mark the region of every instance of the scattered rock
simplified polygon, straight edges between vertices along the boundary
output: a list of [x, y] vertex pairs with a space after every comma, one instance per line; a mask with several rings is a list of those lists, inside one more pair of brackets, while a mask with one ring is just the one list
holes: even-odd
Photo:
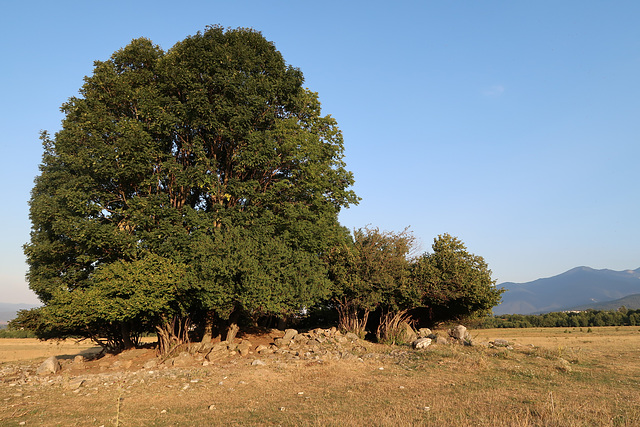
[[432, 339], [424, 337], [423, 338], [419, 338], [413, 341], [411, 346], [415, 349], [424, 349], [430, 345], [431, 345], [432, 341]]
[[268, 347], [264, 345], [259, 345], [255, 347], [254, 351], [260, 353], [264, 352], [267, 353], [270, 351], [272, 352], [274, 350], [272, 350]]
[[265, 366], [266, 364], [265, 362], [259, 359], [255, 359], [251, 364], [253, 366]]
[[275, 345], [279, 347], [282, 347], [289, 346], [291, 342], [290, 340], [285, 340], [282, 338], [276, 338], [274, 341]]
[[310, 334], [298, 334], [294, 336], [292, 340], [296, 343], [304, 345], [309, 341], [309, 338], [308, 338]]
[[158, 364], [156, 360], [155, 359], [151, 359], [153, 360], [150, 360], [145, 363], [144, 362], [143, 368], [147, 370], [155, 368]]
[[358, 341], [360, 338], [355, 334], [351, 332], [348, 332], [345, 336], [346, 339], [352, 341]]
[[246, 356], [249, 354], [251, 347], [251, 343], [248, 341], [243, 341], [238, 345], [236, 349], [241, 356]]
[[297, 334], [298, 336], [298, 331], [294, 329], [287, 329], [286, 331], [285, 329], [285, 334], [283, 338], [283, 340], [287, 341], [288, 339], [289, 341], [292, 340]]
[[509, 346], [509, 342], [507, 340], [503, 339], [495, 339], [491, 344], [496, 347], [507, 347]]
[[70, 380], [67, 386], [68, 389], [71, 390], [76, 390], [82, 386], [85, 382], [85, 380], [80, 378], [77, 378]]
[[55, 356], [52, 356], [47, 359], [40, 365], [36, 371], [36, 375], [42, 375], [55, 374], [61, 370], [61, 366], [58, 360]]
[[466, 327], [462, 325], [458, 325], [449, 331], [449, 335], [453, 338], [459, 341], [464, 341], [468, 336], [467, 328]]

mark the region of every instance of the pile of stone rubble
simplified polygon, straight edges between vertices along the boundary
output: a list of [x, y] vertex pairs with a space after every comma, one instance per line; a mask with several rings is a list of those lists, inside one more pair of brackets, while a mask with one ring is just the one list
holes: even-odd
[[[279, 366], [289, 364], [316, 362], [321, 363], [333, 360], [345, 360], [360, 361], [389, 358], [399, 351], [406, 352], [400, 348], [390, 352], [361, 339], [353, 333], [342, 333], [334, 327], [327, 329], [314, 329], [307, 332], [299, 332], [294, 329], [272, 330], [266, 335], [257, 336], [252, 340], [239, 338], [231, 342], [195, 343], [177, 348], [175, 353], [164, 357], [156, 357], [154, 349], [138, 349], [123, 352], [117, 355], [107, 355], [93, 360], [78, 356], [72, 359], [51, 357], [38, 365], [6, 364], [0, 370], [2, 382], [43, 384], [65, 382], [65, 387], [75, 389], [93, 377], [108, 378], [120, 375], [129, 376], [144, 372], [197, 367], [218, 366], [227, 364], [268, 365]], [[512, 349], [506, 340], [497, 339], [488, 343], [473, 342], [465, 326], [460, 325], [448, 331], [447, 336], [436, 335], [426, 328], [415, 331], [409, 327], [411, 347], [418, 351], [434, 345], [477, 345]]]

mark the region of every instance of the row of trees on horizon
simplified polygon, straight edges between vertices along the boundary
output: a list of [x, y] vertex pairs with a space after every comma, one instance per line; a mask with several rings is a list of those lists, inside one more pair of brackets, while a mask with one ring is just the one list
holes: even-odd
[[535, 315], [508, 314], [484, 318], [481, 323], [481, 327], [486, 328], [519, 328], [542, 327], [587, 327], [610, 326], [640, 326], [640, 310], [629, 310], [621, 306], [618, 310], [595, 310], [591, 309], [583, 311], [553, 312]]

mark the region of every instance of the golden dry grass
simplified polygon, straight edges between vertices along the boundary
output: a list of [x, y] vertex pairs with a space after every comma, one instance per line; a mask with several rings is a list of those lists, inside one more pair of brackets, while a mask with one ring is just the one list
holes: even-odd
[[[89, 340], [78, 341], [72, 339], [43, 341], [33, 338], [0, 338], [0, 363], [6, 362], [25, 361], [53, 356], [64, 357], [72, 357], [79, 354], [86, 356], [93, 355], [99, 353], [101, 349]], [[141, 341], [146, 343], [151, 342], [155, 342], [155, 338], [142, 338]]]
[[100, 352], [100, 348], [88, 341], [78, 342], [74, 340], [61, 340], [43, 341], [32, 338], [0, 338], [0, 363], [4, 362], [25, 361], [40, 358], [46, 358], [52, 356], [74, 356], [80, 354], [87, 354]]
[[124, 426], [155, 425], [164, 426], [199, 425], [390, 426], [419, 425], [445, 426], [640, 426], [640, 330], [633, 328], [593, 328], [593, 332], [558, 329], [483, 330], [471, 332], [478, 341], [505, 338], [515, 344], [513, 349], [452, 346], [433, 346], [424, 351], [416, 352], [405, 347], [371, 346], [378, 357], [355, 361], [310, 362], [297, 365], [271, 363], [266, 366], [249, 366], [248, 359], [222, 365], [151, 373], [143, 370], [126, 378], [105, 377], [104, 383], [71, 391], [62, 384], [22, 386], [21, 391], [5, 382], [0, 383], [0, 425], [16, 425], [23, 421], [28, 425], [120, 425]]

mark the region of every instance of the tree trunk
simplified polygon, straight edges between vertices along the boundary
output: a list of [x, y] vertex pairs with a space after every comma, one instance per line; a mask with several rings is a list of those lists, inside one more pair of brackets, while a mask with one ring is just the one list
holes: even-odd
[[213, 338], [214, 320], [215, 314], [212, 310], [206, 314], [204, 331], [201, 342], [204, 343], [210, 343]]
[[277, 321], [277, 329], [282, 330], [284, 330], [287, 324], [286, 321], [287, 319], [284, 317], [279, 317]]
[[158, 353], [162, 355], [167, 355], [175, 348], [183, 344], [189, 344], [189, 334], [190, 318], [180, 318], [176, 316], [170, 322], [164, 318], [162, 324], [156, 326], [156, 330], [158, 337]]
[[131, 331], [130, 326], [127, 322], [123, 322], [122, 324], [121, 322], [121, 332], [124, 348], [124, 350], [128, 350], [133, 348], [136, 346], [135, 345], [131, 339]]
[[237, 324], [240, 314], [240, 310], [234, 310], [229, 317], [227, 330], [225, 336], [225, 340], [230, 343], [235, 339], [236, 335], [239, 330], [239, 326]]

